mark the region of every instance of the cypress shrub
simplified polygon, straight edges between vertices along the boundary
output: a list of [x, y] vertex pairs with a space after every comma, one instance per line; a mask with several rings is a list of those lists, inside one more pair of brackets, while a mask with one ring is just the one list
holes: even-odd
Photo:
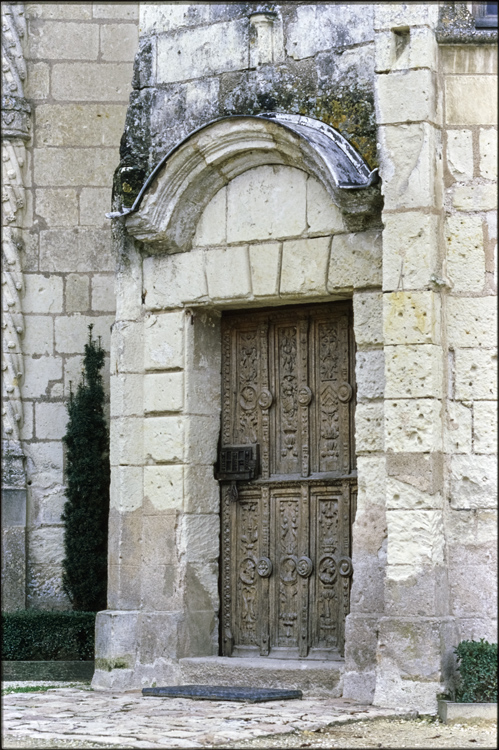
[[8, 661], [93, 660], [94, 652], [95, 612], [57, 612], [30, 610], [2, 613], [2, 660]]
[[498, 658], [497, 644], [491, 644], [482, 638], [479, 642], [475, 641], [461, 641], [454, 651], [457, 656], [459, 673], [459, 682], [456, 692], [456, 702], [497, 702], [497, 680]]
[[66, 501], [62, 518], [65, 523], [63, 573], [63, 588], [75, 611], [94, 612], [106, 608], [107, 590], [107, 547], [110, 475], [108, 434], [104, 414], [104, 391], [101, 372], [104, 362], [104, 350], [92, 338], [92, 327], [90, 324], [88, 342], [85, 346], [82, 380], [75, 393], [71, 391], [67, 408], [69, 416], [66, 433], [63, 439], [67, 449], [66, 460]]

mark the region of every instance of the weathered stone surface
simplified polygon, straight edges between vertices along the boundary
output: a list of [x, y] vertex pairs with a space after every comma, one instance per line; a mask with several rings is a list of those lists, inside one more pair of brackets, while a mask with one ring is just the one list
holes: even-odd
[[497, 192], [494, 185], [488, 184], [486, 185], [479, 184], [475, 185], [459, 185], [454, 188], [453, 205], [459, 211], [489, 211], [497, 209]]
[[484, 400], [497, 400], [497, 353], [495, 349], [456, 349], [454, 370], [455, 384], [455, 399], [466, 401], [475, 399]]
[[156, 511], [171, 513], [177, 511], [182, 511], [183, 507], [184, 481], [184, 467], [176, 465], [165, 465], [163, 466], [148, 466], [144, 467], [144, 494], [150, 502]]
[[[449, 589], [446, 570], [444, 566], [440, 566], [422, 575], [407, 566], [407, 576], [396, 577], [405, 566], [396, 566], [388, 569], [385, 581], [385, 614], [390, 615], [401, 614], [405, 617], [445, 617], [449, 610]], [[395, 573], [395, 578], [390, 576]]]
[[384, 352], [380, 350], [375, 350], [371, 351], [361, 351], [356, 354], [356, 368], [357, 400], [360, 402], [379, 398], [383, 398], [385, 387], [385, 365]]
[[[437, 43], [434, 35], [429, 28], [421, 27], [413, 27], [406, 33], [398, 33], [391, 31], [380, 31], [375, 36], [375, 64], [377, 73], [388, 73], [394, 71], [401, 71], [413, 68], [426, 68], [435, 69], [437, 65]], [[404, 46], [400, 45], [401, 37], [404, 42]]]
[[113, 373], [111, 376], [110, 399], [110, 413], [111, 417], [127, 416], [140, 416], [143, 412], [143, 376], [136, 374], [126, 374], [121, 373], [117, 374]]
[[377, 83], [377, 96], [376, 103], [378, 124], [390, 124], [404, 122], [415, 122], [419, 121], [432, 122], [437, 122], [435, 83], [431, 71], [426, 69], [408, 70], [378, 76]]
[[479, 138], [480, 160], [479, 165], [481, 177], [492, 180], [497, 177], [497, 129], [480, 129]]
[[23, 343], [22, 347], [25, 354], [42, 355], [52, 355], [54, 344], [53, 321], [51, 317], [43, 315], [31, 315], [26, 317], [26, 326], [23, 338]]
[[482, 617], [495, 618], [497, 611], [497, 576], [491, 565], [481, 564], [477, 558], [476, 564], [469, 566], [457, 566], [450, 580], [453, 614], [458, 617]]
[[22, 393], [24, 398], [37, 398], [48, 395], [49, 385], [51, 382], [60, 380], [62, 377], [62, 362], [50, 356], [44, 356], [36, 359], [29, 357], [24, 357], [24, 376], [22, 386]]
[[68, 60], [96, 60], [99, 49], [99, 30], [98, 26], [91, 24], [60, 22], [55, 21], [37, 25], [36, 32], [30, 35], [30, 56], [35, 59]]
[[409, 26], [424, 26], [435, 27], [438, 19], [438, 8], [431, 6], [420, 4], [408, 4], [398, 5], [393, 4], [387, 5], [382, 3], [376, 5], [374, 9], [374, 26], [375, 30], [390, 29]]
[[306, 219], [308, 227], [308, 234], [334, 234], [345, 230], [343, 215], [340, 210], [331, 199], [322, 184], [309, 175], [306, 183], [307, 197], [307, 206]]
[[69, 188], [60, 189], [44, 188], [46, 189], [35, 190], [36, 207], [35, 212], [36, 216], [41, 218], [49, 227], [54, 226], [73, 226], [78, 223], [78, 204], [76, 190]]
[[383, 290], [388, 291], [414, 289], [421, 289], [427, 287], [431, 276], [436, 267], [438, 255], [438, 216], [416, 212], [385, 214], [384, 219], [385, 228], [383, 232]]
[[194, 250], [188, 253], [181, 253], [168, 256], [154, 256], [144, 259], [143, 270], [144, 277], [143, 282], [146, 308], [152, 310], [161, 310], [178, 307], [184, 304], [202, 300], [208, 298], [208, 289], [205, 270], [205, 251]]
[[98, 272], [113, 271], [115, 263], [111, 243], [110, 231], [86, 228], [76, 228], [72, 229], [62, 229], [48, 230], [40, 232], [40, 271], [45, 272]]
[[184, 398], [184, 375], [180, 372], [174, 373], [150, 374], [144, 377], [144, 413], [178, 412], [182, 410]]
[[442, 382], [443, 372], [441, 348], [430, 344], [408, 345], [400, 345], [394, 346], [385, 346], [386, 365], [385, 370], [386, 383], [385, 394], [386, 398], [424, 398], [428, 397], [439, 398], [442, 394]]
[[332, 240], [329, 266], [327, 287], [329, 292], [356, 288], [381, 287], [381, 265], [382, 259], [381, 234], [377, 229], [361, 233], [335, 235]]
[[34, 151], [34, 178], [38, 185], [53, 186], [77, 186], [82, 185], [102, 187], [110, 187], [113, 173], [118, 161], [116, 149], [99, 148], [79, 149], [75, 150], [60, 148], [41, 148]]
[[104, 3], [93, 3], [92, 12], [94, 18], [104, 19], [129, 20], [139, 19], [139, 7], [137, 3], [112, 3], [106, 2]]
[[434, 493], [425, 492], [411, 484], [389, 476], [386, 480], [386, 510], [436, 510], [442, 508], [442, 494], [438, 492]]
[[[299, 169], [275, 165], [259, 167], [249, 170], [230, 182], [227, 189], [227, 242], [239, 242], [298, 236], [307, 230], [307, 174]], [[244, 204], [244, 213], [240, 210]]]
[[162, 84], [199, 78], [212, 74], [244, 69], [248, 64], [248, 24], [244, 21], [234, 21], [191, 29], [187, 31], [180, 30], [170, 35], [159, 35], [157, 45], [157, 82]]
[[475, 453], [484, 454], [493, 454], [497, 453], [497, 414], [496, 403], [492, 401], [476, 401], [473, 407], [473, 444]]
[[[389, 566], [402, 566], [406, 568], [420, 568], [427, 566], [442, 565], [444, 561], [444, 542], [442, 514], [440, 510], [390, 510], [387, 513], [388, 540], [387, 561]], [[386, 573], [394, 578], [398, 577], [397, 571]]]
[[101, 344], [104, 350], [109, 350], [110, 346], [111, 332], [111, 327], [114, 321], [114, 316], [105, 316], [93, 317], [76, 314], [69, 316], [60, 316], [55, 319], [55, 348], [58, 353], [81, 353], [88, 338], [89, 333], [88, 326], [93, 325], [92, 335], [94, 339], [101, 338]]
[[447, 166], [452, 176], [457, 180], [471, 180], [473, 177], [473, 153], [472, 130], [446, 130], [447, 137], [446, 152]]
[[145, 431], [142, 419], [131, 417], [124, 418], [115, 418], [111, 420], [110, 429], [110, 461], [112, 466], [120, 464], [127, 465], [142, 465], [144, 460], [143, 448]]
[[57, 276], [48, 277], [40, 274], [24, 274], [24, 293], [22, 305], [24, 313], [58, 313], [62, 312], [63, 292], [63, 282], [61, 277]]
[[401, 481], [409, 484], [426, 493], [433, 494], [442, 490], [443, 486], [443, 454], [438, 452], [428, 454], [414, 453], [387, 453], [386, 458], [386, 469], [388, 476], [394, 477]]
[[104, 24], [100, 26], [100, 52], [103, 60], [107, 62], [112, 62], [133, 61], [138, 47], [138, 28], [136, 24], [126, 24], [120, 23], [119, 25], [115, 24]]
[[358, 404], [356, 411], [355, 438], [357, 451], [360, 453], [382, 451], [384, 443], [383, 420], [384, 408], [382, 403], [373, 403], [371, 404]]
[[44, 104], [37, 106], [36, 148], [51, 147], [108, 147], [113, 149], [116, 157], [117, 153], [115, 150], [122, 133], [125, 119], [126, 109], [124, 105], [104, 103], [100, 104], [74, 104], [66, 102], [62, 104]]
[[220, 495], [219, 484], [214, 477], [214, 466], [189, 465], [184, 467], [184, 509], [186, 513], [199, 513], [203, 514], [208, 513], [218, 513], [220, 505]]
[[150, 417], [144, 420], [143, 424], [144, 442], [144, 455], [146, 462], [151, 461], [158, 461], [181, 462], [184, 456], [184, 421], [179, 417], [170, 416], [172, 417]]
[[483, 237], [483, 222], [482, 217], [469, 215], [454, 215], [447, 218], [446, 226], [447, 262], [447, 272], [452, 283], [454, 291], [482, 291], [485, 281], [485, 259]]
[[220, 319], [219, 314], [207, 311], [198, 311], [191, 317], [192, 323], [186, 326], [186, 337], [185, 352], [186, 360], [185, 411], [190, 414], [205, 415], [215, 415], [218, 419], [220, 413], [221, 393], [220, 382], [221, 354]]
[[456, 455], [451, 457], [450, 470], [450, 503], [452, 508], [463, 510], [485, 508], [492, 508], [496, 507], [497, 491], [497, 465], [495, 456], [481, 455]]
[[143, 485], [143, 475], [144, 469], [140, 466], [112, 466], [111, 471], [110, 498], [110, 508], [118, 511], [121, 513], [126, 513], [134, 511], [142, 507], [144, 490]]
[[215, 248], [205, 253], [206, 274], [209, 296], [214, 299], [228, 299], [244, 297], [249, 295], [251, 290], [249, 259], [247, 245], [222, 248]]
[[114, 293], [115, 281], [114, 275], [95, 274], [92, 278], [91, 303], [91, 307], [93, 311], [109, 312], [115, 310], [115, 297]]
[[385, 344], [438, 344], [440, 337], [440, 296], [432, 292], [395, 292], [383, 295], [383, 308]]
[[50, 440], [61, 439], [66, 431], [66, 426], [69, 419], [65, 403], [38, 403], [35, 405], [36, 435], [37, 438]]
[[25, 609], [26, 603], [26, 534], [24, 526], [12, 526], [2, 529], [2, 588], [1, 595], [2, 611], [7, 612]]
[[495, 298], [490, 296], [477, 298], [461, 297], [449, 297], [447, 305], [448, 337], [448, 342], [451, 347], [495, 347], [497, 339], [497, 320]]
[[279, 278], [281, 259], [281, 243], [269, 242], [267, 243], [253, 244], [249, 246], [249, 255], [251, 274], [251, 280], [252, 292], [255, 297], [276, 297], [279, 289]]
[[143, 34], [154, 33], [166, 33], [171, 32], [183, 27], [200, 25], [209, 21], [210, 15], [210, 8], [200, 4], [193, 5], [188, 6], [184, 4], [172, 4], [164, 5], [162, 4], [158, 6], [146, 5], [140, 7], [140, 23]]
[[209, 464], [214, 464], [217, 458], [217, 447], [220, 429], [220, 422], [218, 412], [212, 416], [203, 416], [191, 415], [187, 421], [186, 428], [186, 448], [185, 457], [190, 463]]
[[[51, 89], [52, 95], [56, 101], [82, 101], [121, 102], [126, 104], [132, 75], [132, 63], [109, 63], [105, 65], [93, 62], [77, 63], [67, 62], [69, 63], [55, 63], [52, 68]], [[112, 171], [104, 171], [107, 180], [112, 176]], [[115, 168], [118, 161], [115, 156]], [[89, 184], [87, 180], [82, 184]]]
[[89, 308], [90, 297], [89, 294], [89, 276], [81, 274], [68, 274], [65, 280], [65, 309], [66, 313], [83, 312], [87, 312]]
[[446, 45], [439, 48], [440, 56], [443, 72], [446, 74], [488, 74], [497, 75], [497, 68], [498, 52], [496, 45]]
[[63, 547], [63, 542], [64, 526], [54, 526], [28, 530], [28, 542], [30, 553], [30, 562], [33, 564], [45, 564], [56, 565], [60, 563], [61, 557], [61, 550]]
[[383, 341], [383, 296], [381, 292], [358, 292], [353, 294], [354, 320], [354, 333], [357, 346], [380, 345]]
[[29, 17], [51, 20], [58, 19], [63, 20], [90, 20], [92, 16], [92, 8], [90, 5], [80, 6], [78, 4], [64, 5], [60, 5], [56, 3], [48, 3], [42, 2], [40, 3], [31, 3], [29, 7]]
[[79, 215], [79, 224], [82, 226], [88, 226], [99, 227], [107, 229], [109, 226], [109, 221], [105, 216], [106, 210], [111, 207], [111, 190], [108, 188], [82, 188], [79, 201], [80, 210]]
[[165, 370], [179, 368], [183, 368], [184, 362], [184, 354], [183, 350], [184, 340], [184, 320], [185, 314], [181, 312], [174, 312], [158, 316], [150, 315], [146, 320], [144, 328], [144, 365], [146, 370]]
[[226, 243], [227, 207], [227, 188], [221, 188], [215, 195], [208, 204], [202, 214], [197, 226], [193, 242], [193, 247], [202, 246], [221, 245]]
[[[61, 610], [66, 611], [70, 608], [70, 603], [62, 588], [62, 566], [58, 563], [56, 564], [28, 564], [27, 569], [27, 585], [26, 589], [27, 593], [26, 600], [28, 609], [39, 609], [44, 608], [56, 611]], [[62, 547], [62, 536], [59, 551], [59, 561], [61, 558], [60, 550]]]
[[330, 241], [329, 236], [311, 239], [304, 239], [284, 242], [282, 252], [282, 263], [280, 285], [280, 292], [282, 296], [300, 296], [314, 294], [326, 294], [326, 275], [328, 263]]
[[447, 412], [444, 427], [444, 451], [449, 454], [458, 453], [470, 453], [472, 449], [472, 412], [468, 405], [464, 405], [459, 402], [451, 401], [447, 401]]
[[495, 95], [496, 83], [493, 76], [478, 76], [474, 75], [458, 76], [450, 75], [445, 78], [446, 122], [458, 125], [492, 125], [497, 124], [497, 108]]
[[195, 515], [187, 514], [183, 515], [180, 521], [179, 526], [178, 553], [185, 557], [186, 561], [207, 563], [216, 561], [220, 555], [219, 541], [220, 525], [218, 516], [214, 514], [203, 514], [199, 513]]
[[401, 400], [386, 400], [384, 409], [385, 417], [385, 445], [387, 449], [396, 452], [426, 452], [442, 449], [442, 432], [441, 401], [436, 399], [411, 399]]
[[361, 15], [354, 11], [352, 6], [347, 5], [332, 9], [329, 5], [315, 4], [308, 6], [297, 6], [294, 17], [285, 30], [286, 48], [287, 55], [297, 60], [310, 57], [319, 51], [333, 48], [338, 46], [342, 47], [373, 40], [372, 21], [372, 6], [364, 4]]

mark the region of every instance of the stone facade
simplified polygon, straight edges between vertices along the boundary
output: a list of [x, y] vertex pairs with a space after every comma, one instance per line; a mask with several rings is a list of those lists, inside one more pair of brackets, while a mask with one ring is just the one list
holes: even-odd
[[[11, 578], [12, 559], [21, 560], [27, 581], [10, 579], [7, 606], [67, 607], [59, 585], [62, 535], [64, 402], [70, 380], [77, 380], [87, 323], [92, 322], [110, 350], [111, 491], [108, 610], [98, 613], [95, 686], [125, 689], [192, 677], [202, 681], [215, 669], [231, 681], [233, 664], [219, 656], [220, 492], [214, 475], [221, 414], [221, 316], [223, 311], [352, 300], [356, 349], [355, 434], [358, 498], [352, 533], [353, 576], [344, 663], [310, 666], [309, 683], [355, 699], [435, 713], [437, 696], [453, 682], [453, 647], [464, 638], [496, 640], [496, 366], [496, 247], [497, 51], [494, 32], [476, 32], [467, 9], [429, 3], [331, 4], [182, 3], [100, 4], [26, 4], [29, 37], [25, 93], [34, 126], [20, 138], [8, 135], [8, 148], [27, 148], [26, 209], [19, 224], [26, 248], [15, 255], [8, 290], [22, 272], [24, 295], [13, 300], [25, 323], [12, 350], [25, 362], [21, 389], [5, 396], [9, 414], [24, 414], [16, 441], [8, 432], [10, 464], [19, 468], [6, 493], [13, 522], [4, 532]], [[289, 680], [289, 674], [275, 666], [274, 680]], [[111, 209], [113, 233], [103, 214]]]

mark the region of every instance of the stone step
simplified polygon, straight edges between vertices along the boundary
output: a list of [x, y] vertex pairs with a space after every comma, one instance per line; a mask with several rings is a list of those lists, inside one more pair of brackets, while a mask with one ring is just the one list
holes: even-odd
[[343, 660], [289, 660], [265, 658], [248, 658], [212, 656], [210, 657], [191, 657], [180, 659], [179, 663], [181, 684], [236, 686], [289, 689], [300, 689], [303, 693], [303, 697], [341, 697], [343, 680], [344, 664]]

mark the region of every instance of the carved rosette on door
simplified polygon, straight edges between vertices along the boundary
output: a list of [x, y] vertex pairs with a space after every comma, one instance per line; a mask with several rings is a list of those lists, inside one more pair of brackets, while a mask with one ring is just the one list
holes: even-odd
[[223, 654], [288, 658], [340, 658], [343, 652], [345, 616], [348, 612], [351, 575], [351, 527], [355, 511], [356, 474], [353, 440], [354, 392], [353, 343], [350, 306], [344, 302], [327, 305], [301, 306], [222, 316], [222, 436], [218, 472], [222, 495], [221, 633]]

